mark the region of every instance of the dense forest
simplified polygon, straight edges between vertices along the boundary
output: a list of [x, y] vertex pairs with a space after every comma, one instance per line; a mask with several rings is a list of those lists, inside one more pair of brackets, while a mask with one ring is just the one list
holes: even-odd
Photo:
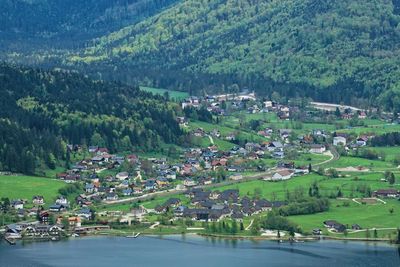
[[[283, 0], [279, 1], [249, 0], [123, 0], [105, 1], [49, 0], [21, 1], [0, 0], [2, 8], [0, 15], [1, 35], [7, 37], [12, 33], [24, 36], [25, 42], [14, 42], [0, 53], [1, 58], [15, 62], [50, 67], [61, 67], [84, 72], [97, 79], [117, 80], [130, 84], [139, 84], [188, 91], [192, 94], [233, 91], [247, 88], [256, 90], [259, 94], [269, 96], [275, 91], [286, 97], [306, 96], [321, 101], [352, 104], [357, 106], [378, 105], [392, 111], [400, 111], [400, 0]], [[53, 36], [72, 40], [72, 48], [63, 47], [57, 48]], [[37, 43], [25, 38], [30, 34], [35, 36]], [[35, 50], [35, 43], [42, 48]], [[11, 39], [1, 38], [5, 42]]]
[[0, 0], [0, 45], [5, 46], [11, 46], [12, 49], [29, 49], [32, 45], [41, 46], [45, 46], [48, 48], [74, 48], [83, 46], [85, 42], [91, 39], [111, 32], [119, 29], [125, 26], [136, 23], [154, 14], [176, 2], [178, 0], [62, 0]]
[[[250, 0], [188, 0], [178, 4], [140, 23], [126, 27], [109, 35], [96, 39], [94, 44], [78, 55], [69, 57], [65, 63], [86, 68], [87, 64], [96, 72], [103, 72], [103, 78], [118, 79], [131, 82], [137, 82], [134, 77], [141, 77], [141, 82], [148, 82], [156, 86], [180, 88], [182, 90], [189, 88], [195, 92], [218, 90], [235, 90], [237, 83], [240, 88], [250, 87], [268, 95], [277, 90], [285, 96], [304, 95], [325, 101], [362, 104], [361, 98], [377, 105], [377, 96], [388, 110], [400, 106], [400, 18], [399, 13], [400, 1], [374, 0], [292, 0], [272, 1]], [[134, 74], [143, 71], [145, 67], [147, 79]]]
[[112, 152], [138, 150], [157, 150], [164, 143], [176, 143], [182, 134], [176, 119], [177, 104], [168, 102], [161, 96], [155, 96], [140, 90], [136, 87], [130, 87], [115, 83], [108, 83], [91, 80], [78, 74], [65, 71], [47, 71], [10, 66], [5, 64], [0, 64], [0, 170], [28, 173], [34, 173], [37, 167], [47, 167], [54, 168], [57, 161], [63, 159], [66, 155], [66, 144], [79, 144], [85, 146], [94, 145], [108, 148]]

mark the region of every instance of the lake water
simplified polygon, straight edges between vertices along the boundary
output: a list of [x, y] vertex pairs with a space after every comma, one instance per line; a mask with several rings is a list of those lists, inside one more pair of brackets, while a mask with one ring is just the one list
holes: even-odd
[[352, 266], [382, 266], [386, 267], [395, 266], [400, 267], [400, 247], [383, 244], [357, 242], [323, 241], [291, 244], [268, 241], [231, 240], [206, 238], [195, 236], [166, 236], [160, 237], [142, 236], [136, 239], [131, 239], [115, 237], [92, 237], [78, 238], [57, 242], [30, 243], [26, 244], [19, 243], [13, 247], [2, 241], [0, 245], [0, 267], [17, 266], [77, 266], [142, 266], [146, 267], [159, 266], [174, 266], [205, 267], [216, 266], [220, 267], [227, 266], [232, 267], [241, 266], [330, 266], [341, 267]]

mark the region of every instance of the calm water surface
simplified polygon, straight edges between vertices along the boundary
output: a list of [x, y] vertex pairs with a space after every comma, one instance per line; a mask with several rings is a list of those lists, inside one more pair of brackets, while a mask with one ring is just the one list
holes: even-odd
[[275, 242], [268, 241], [230, 240], [205, 238], [194, 236], [166, 236], [162, 237], [140, 237], [136, 239], [130, 239], [114, 237], [92, 237], [71, 239], [67, 241], [24, 244], [20, 243], [15, 246], [10, 246], [4, 242], [0, 243], [0, 267], [15, 266], [75, 266], [142, 266], [146, 267], [159, 266], [176, 266], [203, 267], [216, 266], [220, 267], [227, 266], [232, 267], [241, 266], [333, 266], [337, 267], [358, 266], [382, 266], [386, 267], [395, 266], [400, 267], [400, 247], [381, 244], [358, 242], [324, 241], [291, 244], [287, 243], [280, 244]]

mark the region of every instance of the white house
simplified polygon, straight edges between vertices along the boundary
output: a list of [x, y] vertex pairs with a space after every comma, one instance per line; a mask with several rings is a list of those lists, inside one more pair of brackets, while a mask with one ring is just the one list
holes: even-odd
[[194, 180], [190, 179], [185, 179], [183, 183], [184, 185], [184, 186], [188, 187], [195, 186], [197, 184]]
[[337, 136], [333, 138], [333, 145], [336, 146], [340, 145], [345, 146], [347, 141], [345, 137], [339, 136]]
[[326, 147], [324, 145], [316, 144], [312, 144], [310, 148], [310, 152], [313, 153], [321, 154], [325, 152], [326, 151]]
[[129, 173], [127, 172], [121, 172], [117, 174], [116, 177], [118, 180], [124, 180], [128, 178], [129, 177]]
[[237, 174], [232, 174], [230, 177], [230, 179], [236, 181], [244, 179], [243, 178], [242, 174], [236, 173]]
[[293, 172], [291, 172], [288, 170], [282, 170], [277, 172], [272, 176], [272, 180], [287, 180], [291, 178], [292, 178], [293, 174]]

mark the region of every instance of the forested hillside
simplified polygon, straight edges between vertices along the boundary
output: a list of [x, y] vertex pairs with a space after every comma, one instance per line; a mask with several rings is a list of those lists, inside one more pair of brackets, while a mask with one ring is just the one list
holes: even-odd
[[24, 50], [29, 49], [27, 42], [29, 39], [31, 45], [51, 47], [67, 47], [71, 48], [83, 46], [85, 42], [90, 39], [119, 29], [123, 27], [137, 22], [147, 17], [157, 13], [178, 0], [62, 0], [0, 0], [0, 45], [17, 50]]
[[111, 152], [139, 150], [144, 151], [149, 150], [156, 151], [163, 142], [168, 143], [176, 142], [182, 133], [175, 119], [176, 104], [170, 103], [160, 96], [154, 96], [136, 88], [113, 83], [96, 82], [75, 73], [56, 71], [47, 71], [28, 69], [0, 64], [0, 170], [28, 173], [34, 173], [37, 168], [54, 168], [57, 161], [65, 158], [66, 144], [95, 145], [109, 148]]
[[87, 63], [92, 73], [102, 72], [104, 78], [117, 78], [125, 81], [136, 82], [131, 77], [137, 77], [136, 73], [144, 73], [146, 77], [141, 79], [159, 86], [199, 90], [235, 90], [237, 84], [241, 87], [250, 87], [267, 94], [277, 91], [285, 95], [306, 95], [323, 101], [342, 102], [360, 104], [361, 99], [377, 104], [378, 97], [388, 110], [400, 105], [400, 18], [399, 14], [400, 0], [278, 0], [267, 1], [261, 0], [186, 0], [140, 23], [127, 27], [98, 39], [92, 45], [79, 55], [69, 56], [65, 63], [87, 69]]

